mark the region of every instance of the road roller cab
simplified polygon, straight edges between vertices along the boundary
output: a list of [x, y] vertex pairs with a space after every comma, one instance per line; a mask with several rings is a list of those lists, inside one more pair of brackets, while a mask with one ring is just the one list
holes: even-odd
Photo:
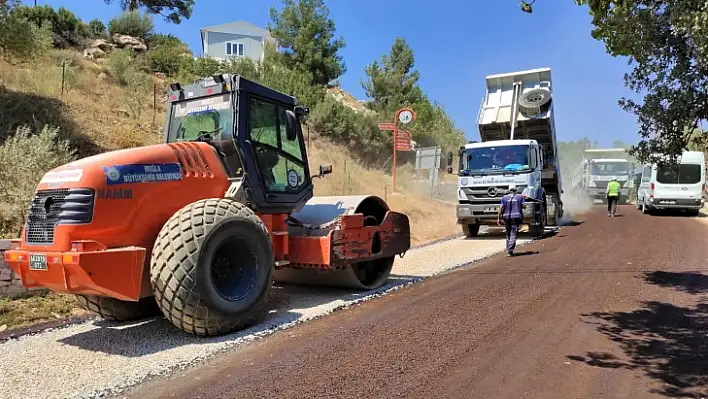
[[410, 248], [410, 230], [407, 215], [391, 211], [385, 201], [375, 196], [313, 197], [313, 180], [331, 173], [332, 167], [323, 164], [313, 176], [310, 171], [300, 121], [310, 110], [297, 104], [296, 99], [236, 75], [217, 75], [188, 85], [172, 84], [168, 93], [169, 105], [162, 144], [105, 153], [76, 161], [48, 172], [37, 187], [22, 234], [5, 253], [5, 261], [16, 271], [25, 287], [44, 287], [58, 292], [75, 293], [80, 304], [106, 318], [117, 320], [139, 319], [159, 310], [178, 328], [199, 335], [221, 334], [250, 325], [262, 316], [273, 281], [370, 289], [378, 288], [387, 282], [395, 256], [404, 254]]

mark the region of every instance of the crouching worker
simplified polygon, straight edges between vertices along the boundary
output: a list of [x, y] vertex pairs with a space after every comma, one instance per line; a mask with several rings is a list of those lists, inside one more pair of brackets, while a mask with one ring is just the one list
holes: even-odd
[[502, 219], [503, 219], [506, 232], [506, 248], [507, 256], [513, 256], [517, 237], [522, 220], [522, 210], [525, 205], [524, 195], [517, 194], [517, 188], [515, 184], [510, 184], [508, 193], [502, 197], [497, 220], [497, 224], [502, 226]]

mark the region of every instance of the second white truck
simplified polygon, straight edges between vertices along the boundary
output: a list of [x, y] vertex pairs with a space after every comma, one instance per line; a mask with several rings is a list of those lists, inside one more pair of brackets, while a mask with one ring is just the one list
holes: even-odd
[[[457, 220], [467, 238], [477, 236], [481, 225], [495, 226], [501, 198], [507, 191], [509, 184], [516, 184], [519, 192], [530, 198], [523, 212], [523, 224], [527, 224], [532, 235], [537, 236], [543, 234], [546, 226], [558, 225], [563, 214], [562, 189], [553, 111], [553, 104], [550, 68], [537, 69], [496, 75], [486, 77], [486, 94], [479, 110], [478, 123], [481, 142], [471, 142], [458, 149], [459, 164]], [[452, 154], [448, 155], [448, 162], [452, 161]]]
[[582, 185], [586, 199], [605, 201], [607, 185], [615, 177], [621, 186], [620, 193], [620, 203], [626, 203], [629, 201], [630, 171], [633, 167], [628, 157], [626, 150], [621, 148], [613, 148], [609, 149], [586, 149], [584, 153]]

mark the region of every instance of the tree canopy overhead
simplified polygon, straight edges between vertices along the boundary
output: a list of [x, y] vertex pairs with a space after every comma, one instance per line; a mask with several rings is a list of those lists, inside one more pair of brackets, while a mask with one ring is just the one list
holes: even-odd
[[346, 72], [346, 65], [338, 51], [346, 46], [342, 37], [335, 38], [336, 31], [335, 24], [329, 17], [329, 10], [322, 0], [283, 0], [283, 6], [280, 12], [271, 6], [268, 28], [282, 50], [278, 55], [286, 66], [310, 73], [313, 77], [313, 83], [325, 85], [338, 78]]
[[672, 162], [696, 140], [705, 141], [703, 134], [696, 135], [696, 130], [708, 117], [708, 1], [697, 0], [573, 0], [578, 5], [588, 7], [592, 18], [592, 37], [604, 43], [609, 55], [628, 57], [632, 72], [625, 74], [625, 86], [644, 96], [641, 102], [623, 98], [618, 101], [621, 108], [637, 116], [640, 140], [629, 152], [643, 162]]
[[[137, 11], [140, 7], [144, 7], [149, 13], [161, 15], [169, 22], [179, 24], [184, 19], [189, 19], [192, 13], [195, 0], [118, 0], [123, 10], [128, 11]], [[117, 0], [103, 0], [106, 4], [110, 4]]]

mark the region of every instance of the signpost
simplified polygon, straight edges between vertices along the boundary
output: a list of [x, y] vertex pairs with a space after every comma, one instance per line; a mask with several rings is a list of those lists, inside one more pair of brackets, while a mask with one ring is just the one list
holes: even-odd
[[393, 131], [393, 183], [392, 192], [395, 193], [396, 187], [397, 151], [411, 151], [411, 140], [412, 136], [410, 131], [402, 130], [398, 130], [398, 122], [404, 124], [408, 124], [416, 119], [415, 111], [410, 108], [401, 108], [396, 111], [393, 122], [389, 122], [379, 123], [379, 129], [382, 131]]

